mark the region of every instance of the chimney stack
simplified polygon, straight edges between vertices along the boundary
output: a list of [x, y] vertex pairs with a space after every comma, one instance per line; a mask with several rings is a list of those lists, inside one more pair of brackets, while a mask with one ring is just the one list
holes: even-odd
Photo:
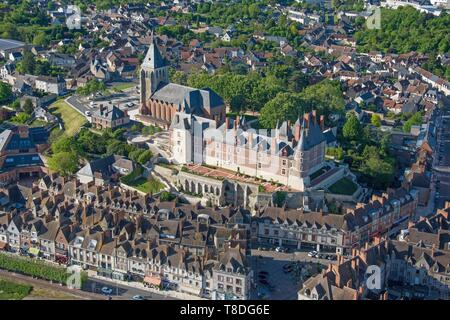
[[317, 114], [316, 110], [313, 110], [312, 113], [313, 120], [315, 125], [317, 124]]
[[225, 117], [225, 123], [226, 129], [229, 129], [229, 118], [227, 117]]
[[294, 134], [294, 139], [297, 143], [300, 139], [301, 131], [301, 124], [299, 120], [298, 124], [295, 125]]
[[322, 131], [324, 131], [325, 127], [324, 122], [324, 115], [321, 115], [320, 118], [320, 126]]

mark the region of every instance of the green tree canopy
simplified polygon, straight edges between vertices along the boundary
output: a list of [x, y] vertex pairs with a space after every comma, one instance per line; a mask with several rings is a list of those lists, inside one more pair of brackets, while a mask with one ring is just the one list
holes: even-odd
[[0, 82], [0, 103], [6, 103], [12, 100], [12, 90], [11, 85], [8, 84], [3, 82]]
[[362, 130], [361, 125], [357, 117], [352, 113], [351, 112], [348, 116], [346, 121], [343, 127], [343, 137], [351, 141], [355, 141], [359, 139], [361, 136]]
[[76, 153], [71, 151], [69, 152], [62, 151], [64, 152], [59, 152], [50, 157], [48, 161], [49, 168], [57, 172], [63, 176], [67, 176], [73, 174], [77, 171], [78, 165], [78, 157]]
[[299, 96], [299, 95], [281, 92], [276, 95], [277, 96], [265, 104], [261, 111], [259, 121], [262, 126], [266, 128], [275, 128], [277, 122], [282, 122], [288, 120], [294, 121], [305, 112], [302, 107], [302, 101]]
[[381, 125], [381, 119], [379, 115], [377, 114], [372, 114], [371, 119], [371, 124], [376, 127], [380, 127]]

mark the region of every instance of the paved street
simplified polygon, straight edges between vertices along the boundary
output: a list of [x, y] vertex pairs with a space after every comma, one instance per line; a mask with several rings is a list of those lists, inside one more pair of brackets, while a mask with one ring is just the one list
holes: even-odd
[[161, 294], [157, 294], [146, 290], [142, 290], [138, 288], [132, 286], [128, 286], [109, 281], [99, 279], [90, 277], [83, 287], [83, 291], [96, 293], [104, 296], [101, 290], [105, 286], [113, 290], [111, 297], [112, 299], [129, 300], [135, 295], [139, 295], [143, 297], [148, 300], [175, 300], [177, 299]]

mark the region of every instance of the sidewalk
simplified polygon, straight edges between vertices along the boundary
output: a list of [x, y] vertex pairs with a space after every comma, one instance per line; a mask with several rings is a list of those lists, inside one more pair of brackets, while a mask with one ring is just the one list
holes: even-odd
[[101, 280], [106, 282], [115, 283], [127, 287], [131, 287], [159, 295], [173, 298], [183, 300], [207, 300], [207, 299], [185, 293], [178, 292], [174, 291], [165, 291], [147, 287], [141, 283], [135, 282], [130, 282], [124, 281], [98, 276], [95, 271], [88, 270], [88, 277], [95, 279]]

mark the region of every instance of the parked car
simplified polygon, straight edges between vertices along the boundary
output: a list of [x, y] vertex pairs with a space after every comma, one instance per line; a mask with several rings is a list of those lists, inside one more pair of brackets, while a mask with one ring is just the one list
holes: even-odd
[[146, 300], [143, 296], [139, 295], [136, 295], [132, 297], [132, 300], [138, 300], [136, 301], [141, 300]]
[[85, 115], [87, 116], [91, 116], [91, 112], [89, 111], [85, 111]]
[[101, 290], [103, 294], [107, 295], [111, 295], [113, 291], [111, 288], [105, 286], [105, 288], [104, 286]]
[[277, 247], [276, 246], [275, 251], [280, 252], [285, 252], [288, 250], [285, 248], [281, 247]]
[[316, 251], [310, 251], [308, 254], [309, 257], [317, 257], [318, 256], [318, 252]]

